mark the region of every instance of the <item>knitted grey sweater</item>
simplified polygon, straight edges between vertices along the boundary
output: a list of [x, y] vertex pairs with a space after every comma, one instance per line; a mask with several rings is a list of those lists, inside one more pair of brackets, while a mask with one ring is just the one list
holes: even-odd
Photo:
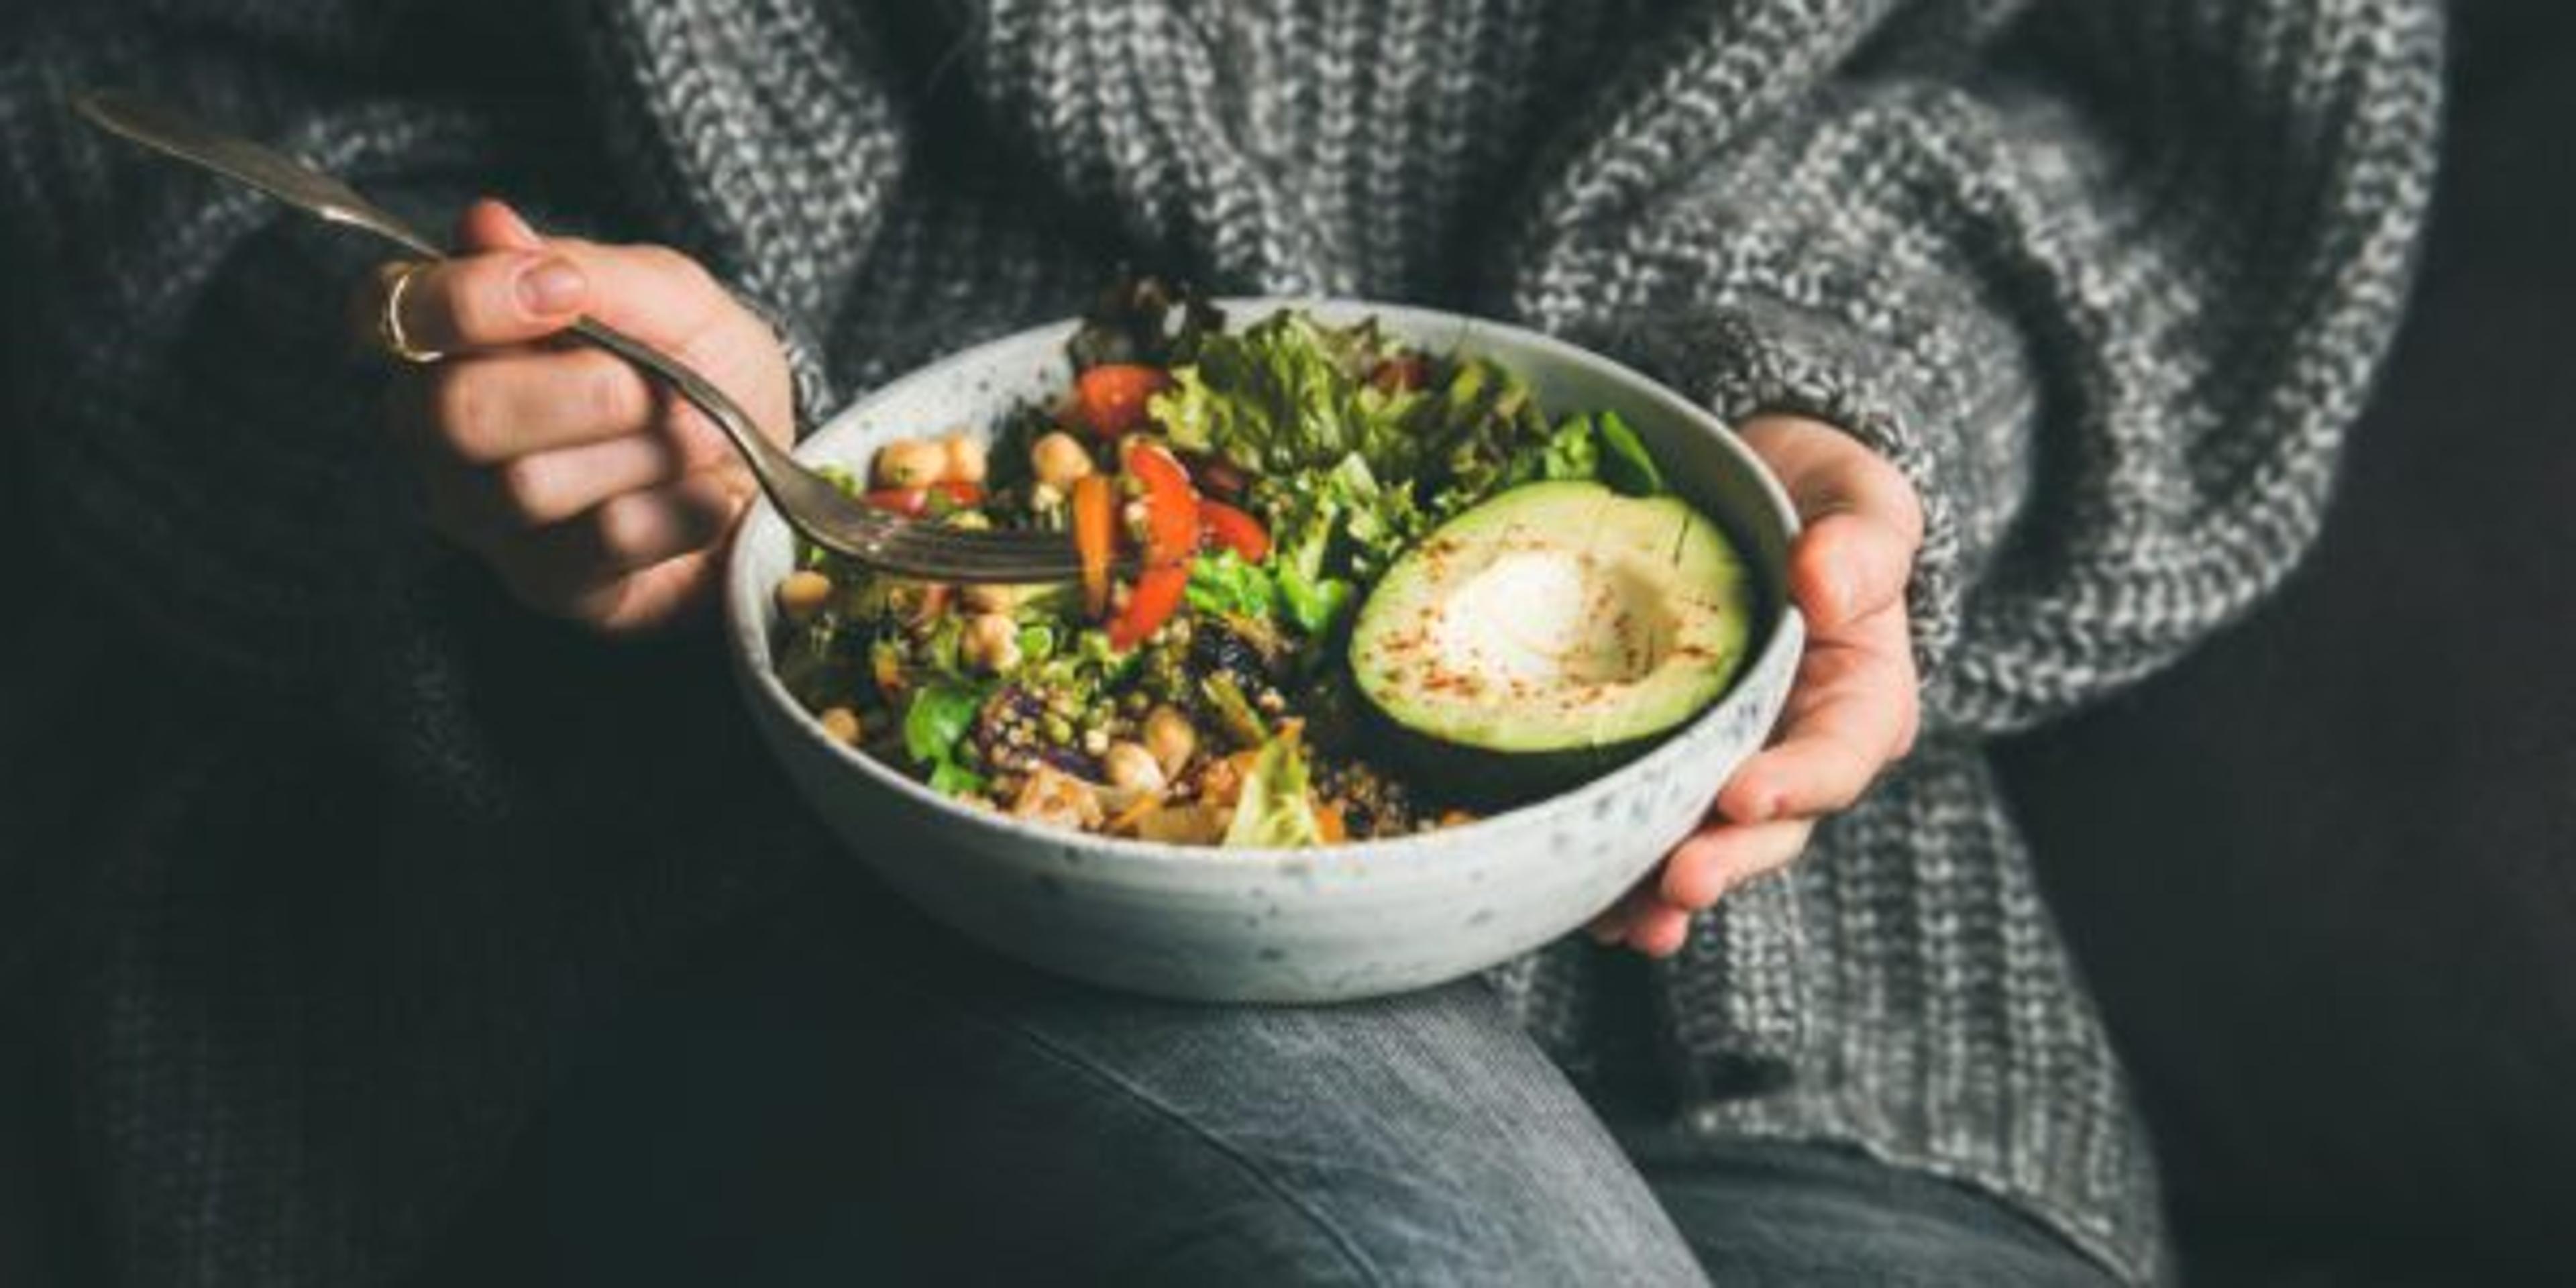
[[[1431, 301], [1525, 320], [1626, 356], [1732, 417], [1782, 407], [1830, 418], [1892, 457], [1925, 496], [1930, 532], [1911, 590], [1931, 728], [1918, 750], [1781, 878], [1730, 898], [1650, 985], [1689, 1111], [1647, 1149], [1728, 1131], [1839, 1141], [2000, 1194], [2135, 1278], [2161, 1261], [2151, 1162], [2112, 1053], [2061, 948], [1978, 744], [2095, 698], [2160, 666], [2278, 582], [2320, 521], [2337, 447], [2396, 319], [2434, 157], [2439, 12], [2416, 0], [2013, 3], [2009, 0], [1302, 0], [1294, 4], [1015, 0], [886, 8], [845, 0], [582, 0], [502, 4], [46, 5], [0, 42], [0, 160], [23, 407], [50, 547], [159, 661], [166, 709], [99, 845], [103, 895], [61, 953], [60, 1068], [80, 1093], [76, 1130], [120, 1271], [138, 1282], [374, 1283], [403, 1271], [493, 1171], [571, 1028], [692, 937], [804, 878], [812, 832], [762, 789], [712, 659], [687, 640], [610, 647], [528, 620], [422, 535], [397, 469], [372, 433], [365, 371], [331, 364], [340, 291], [365, 251], [81, 131], [59, 97], [80, 84], [142, 84], [311, 155], [428, 218], [488, 187], [569, 228], [673, 242], [705, 258], [775, 319], [796, 357], [805, 416], [943, 349], [1071, 310], [1117, 260], [1177, 268], [1219, 288]], [[1569, 946], [1500, 972], [1507, 995], [1579, 1070], [1598, 958]], [[339, 900], [336, 921], [276, 912], [287, 887]]]

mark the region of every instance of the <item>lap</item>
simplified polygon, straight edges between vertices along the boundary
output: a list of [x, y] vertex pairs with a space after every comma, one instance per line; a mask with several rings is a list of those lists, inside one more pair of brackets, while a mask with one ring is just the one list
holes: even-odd
[[1594, 1112], [1477, 983], [1331, 1008], [1198, 1007], [1111, 994], [1034, 975], [917, 928], [855, 952], [797, 937], [708, 970], [604, 1031], [547, 1118], [538, 1150], [558, 1282], [785, 1284], [861, 1282], [1374, 1283], [1692, 1283], [1747, 1284], [2100, 1284], [2104, 1277], [2064, 1243], [2000, 1205], [1960, 1188], [1823, 1147], [1717, 1141], [1685, 1163], [1657, 1162], [1641, 1176]]
[[1699, 1283], [1691, 1256], [1639, 1175], [1567, 1082], [1476, 983], [1332, 1008], [1200, 1007], [1119, 996], [1038, 977], [951, 946], [928, 971], [923, 960], [764, 951], [639, 1010], [599, 1040], [544, 1132], [551, 1218], [566, 1278], [628, 1283], [905, 1281], [1191, 1283]]

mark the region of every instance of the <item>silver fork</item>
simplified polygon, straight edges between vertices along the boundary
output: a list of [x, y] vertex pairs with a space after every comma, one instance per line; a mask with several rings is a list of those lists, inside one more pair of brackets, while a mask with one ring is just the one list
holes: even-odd
[[[1032, 583], [1078, 578], [1080, 561], [1068, 536], [1058, 533], [973, 530], [894, 517], [851, 497], [763, 435], [749, 415], [721, 389], [675, 357], [590, 317], [581, 317], [570, 330], [661, 378], [716, 423], [744, 460], [763, 491], [790, 525], [819, 546], [892, 575], [950, 582]], [[215, 131], [172, 109], [123, 93], [93, 92], [76, 96], [74, 106], [93, 124], [162, 154], [237, 181], [329, 222], [370, 232], [426, 259], [445, 259], [444, 249], [334, 177], [270, 147]]]

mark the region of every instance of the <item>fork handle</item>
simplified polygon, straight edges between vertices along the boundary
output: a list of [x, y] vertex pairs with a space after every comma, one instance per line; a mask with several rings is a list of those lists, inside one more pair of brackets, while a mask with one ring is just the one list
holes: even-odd
[[811, 471], [760, 430], [752, 417], [719, 386], [671, 354], [585, 314], [572, 323], [571, 332], [660, 377], [713, 421], [730, 439], [765, 492], [778, 501], [785, 477], [811, 477]]

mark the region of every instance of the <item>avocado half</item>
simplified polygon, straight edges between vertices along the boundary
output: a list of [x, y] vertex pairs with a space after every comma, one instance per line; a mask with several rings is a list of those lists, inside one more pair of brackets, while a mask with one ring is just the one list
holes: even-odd
[[1516, 486], [1452, 518], [1401, 556], [1380, 580], [1358, 614], [1350, 645], [1351, 672], [1361, 693], [1394, 729], [1403, 757], [1455, 795], [1491, 800], [1547, 790], [1599, 772], [1681, 726], [1723, 694], [1744, 663], [1754, 596], [1744, 563], [1716, 526], [1677, 497], [1625, 497], [1595, 482], [1556, 481]]

